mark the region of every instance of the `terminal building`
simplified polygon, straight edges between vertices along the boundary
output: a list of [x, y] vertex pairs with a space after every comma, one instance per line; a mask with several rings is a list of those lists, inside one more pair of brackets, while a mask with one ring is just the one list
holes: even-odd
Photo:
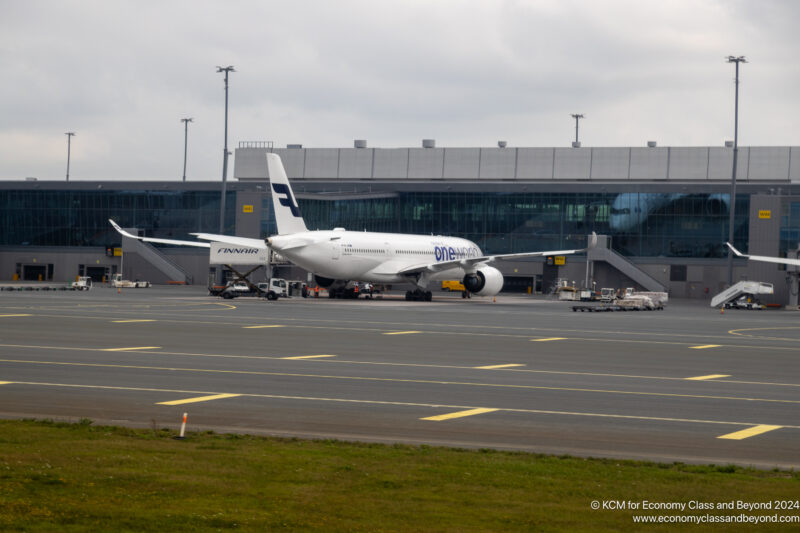
[[[234, 179], [227, 184], [224, 234], [263, 238], [276, 232], [264, 153], [273, 151], [281, 156], [309, 230], [342, 227], [351, 230], [460, 236], [472, 240], [487, 254], [582, 248], [593, 231], [601, 236], [599, 248], [586, 255], [496, 263], [506, 278], [505, 291], [549, 292], [559, 278], [579, 286], [663, 288], [673, 297], [709, 299], [727, 285], [727, 255], [733, 146], [661, 147], [652, 142], [643, 147], [525, 147], [441, 148], [431, 139], [413, 148], [369, 148], [366, 141], [356, 140], [353, 148], [273, 148], [270, 142], [241, 142], [235, 152]], [[205, 285], [218, 266], [210, 265], [207, 248], [155, 247], [122, 239], [110, 226], [108, 218], [149, 237], [190, 240], [194, 232], [220, 233], [221, 182], [116, 181], [111, 177], [102, 181], [0, 180], [0, 280], [66, 281], [85, 274], [100, 282], [122, 269], [125, 278]], [[800, 234], [800, 147], [739, 147], [733, 244], [741, 250], [756, 255], [796, 257]], [[791, 267], [734, 259], [733, 282], [747, 279], [774, 284], [773, 303], [797, 303], [797, 275]], [[280, 277], [305, 280], [308, 274], [290, 265], [275, 265]]]

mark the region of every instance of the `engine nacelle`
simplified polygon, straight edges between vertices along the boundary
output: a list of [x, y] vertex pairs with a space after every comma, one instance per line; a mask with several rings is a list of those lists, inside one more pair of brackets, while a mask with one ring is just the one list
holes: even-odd
[[493, 267], [485, 266], [472, 273], [466, 274], [462, 283], [469, 292], [479, 296], [493, 296], [499, 293], [503, 286], [504, 279], [500, 271]]

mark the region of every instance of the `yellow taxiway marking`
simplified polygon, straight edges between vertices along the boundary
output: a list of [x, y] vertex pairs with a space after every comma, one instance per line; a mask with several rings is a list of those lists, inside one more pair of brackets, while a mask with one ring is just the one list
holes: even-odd
[[383, 333], [385, 335], [395, 335], [414, 334], [421, 333], [421, 331], [397, 331], [393, 332], [389, 332]]
[[708, 375], [700, 376], [685, 378], [687, 380], [695, 380], [699, 381], [704, 380], [711, 380], [721, 378], [730, 377], [730, 375], [716, 374], [711, 374], [713, 375]]
[[784, 426], [770, 425], [758, 425], [753, 427], [716, 437], [720, 439], [740, 440], [782, 428]]
[[1, 314], [0, 317], [4, 317], [2, 318], [9, 317], [26, 317], [33, 316], [30, 314]]
[[300, 356], [282, 357], [281, 359], [289, 360], [293, 360], [312, 359], [323, 358], [336, 357], [336, 355], [309, 355], [305, 356]]
[[0, 385], [10, 384], [14, 382], [0, 381]]
[[241, 396], [240, 394], [217, 394], [215, 395], [204, 396], [186, 399], [162, 402], [158, 402], [157, 405], [167, 405], [171, 406], [178, 405], [208, 401], [227, 398]]
[[258, 325], [254, 326], [244, 326], [243, 329], [251, 329], [270, 328], [277, 328], [286, 327], [283, 325]]
[[439, 421], [476, 415], [480, 414], [497, 411], [499, 409], [491, 408], [477, 408], [475, 409], [465, 410], [442, 415], [421, 418], [421, 420]]
[[499, 369], [526, 366], [523, 364], [501, 364], [499, 365], [495, 365], [483, 366], [473, 367], [476, 369]]
[[532, 342], [543, 342], [561, 340], [566, 340], [566, 338], [556, 337], [551, 338], [531, 339]]
[[[601, 413], [514, 408], [498, 408], [494, 410], [515, 413], [538, 414], [547, 415], [588, 417], [612, 419], [654, 421], [753, 427], [753, 423], [734, 421], [660, 417], [606, 413]], [[381, 400], [281, 395], [249, 393], [242, 393], [237, 396], [257, 398], [288, 400], [330, 402], [347, 404], [382, 405], [409, 407], [464, 409], [483, 409], [464, 405], [433, 404], [417, 402], [402, 402]], [[13, 384], [20, 385], [41, 386], [99, 390], [144, 392], [219, 395], [209, 391], [149, 388], [145, 387], [127, 387], [104, 385], [74, 384], [39, 382], [24, 382], [18, 381]], [[800, 430], [800, 425], [785, 425], [781, 428]]]
[[276, 372], [175, 367], [161, 367], [157, 366], [67, 362], [0, 359], [0, 362], [34, 365], [43, 365], [73, 367], [107, 368], [215, 374], [288, 377], [310, 378], [330, 380], [395, 383], [412, 383], [430, 385], [439, 385], [524, 390], [539, 390], [639, 396], [704, 399], [789, 404], [800, 404], [800, 400], [710, 395], [703, 395], [640, 391], [627, 391], [623, 390], [544, 386], [517, 384], [466, 382], [453, 381], [374, 377]]
[[722, 345], [708, 344], [710, 345], [706, 345], [692, 346], [689, 348], [693, 349], [704, 349], [720, 347]]
[[128, 323], [147, 322], [153, 322], [156, 320], [152, 319], [127, 319], [125, 320], [114, 320], [111, 322], [116, 323]]
[[[607, 373], [526, 369], [520, 368], [515, 371], [533, 374], [600, 377], [607, 377], [671, 381], [685, 381], [685, 377]], [[327, 359], [322, 361], [339, 364], [381, 366], [392, 367], [436, 368], [447, 369], [475, 369], [472, 366], [410, 363], [345, 360], [341, 359]], [[278, 360], [284, 357], [276, 355], [269, 355], [259, 356], [253, 355], [176, 352], [159, 352], [159, 355], [167, 355], [202, 358], [254, 359], [273, 360]], [[37, 350], [72, 351], [94, 352], [110, 350], [91, 347], [76, 347], [12, 344], [0, 343], [0, 348], [15, 348]], [[739, 380], [719, 379], [724, 383], [800, 388], [800, 383], [763, 382]], [[24, 362], [22, 361], [12, 361], [0, 360], [0, 362]]]
[[162, 347], [154, 346], [144, 346], [142, 347], [132, 347], [114, 348], [104, 349], [101, 351], [122, 351], [143, 350], [147, 350], [158, 349]]

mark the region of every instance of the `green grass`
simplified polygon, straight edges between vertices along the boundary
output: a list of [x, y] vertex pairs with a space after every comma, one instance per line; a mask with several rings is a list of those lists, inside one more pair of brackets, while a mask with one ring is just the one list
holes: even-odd
[[[591, 510], [591, 500], [610, 500], [702, 502], [793, 500], [800, 494], [800, 475], [796, 472], [751, 470], [732, 466], [701, 466], [548, 456], [494, 451], [284, 439], [210, 433], [190, 434], [180, 442], [168, 430], [137, 430], [115, 427], [94, 427], [88, 419], [74, 425], [42, 421], [0, 421], [0, 531], [183, 531], [187, 530], [390, 531], [615, 531], [634, 528], [630, 511]], [[675, 530], [675, 524], [646, 529]], [[748, 525], [741, 530], [777, 528]], [[710, 526], [686, 526], [703, 532]]]

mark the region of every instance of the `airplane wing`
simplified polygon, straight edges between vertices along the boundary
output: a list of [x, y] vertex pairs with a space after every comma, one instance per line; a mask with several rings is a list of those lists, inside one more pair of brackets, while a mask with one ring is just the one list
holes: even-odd
[[764, 256], [752, 255], [744, 254], [739, 251], [727, 241], [726, 244], [733, 252], [737, 256], [746, 258], [751, 260], [791, 265], [800, 266], [800, 259], [782, 258], [778, 257]]
[[251, 248], [267, 249], [268, 247], [263, 239], [259, 239], [242, 237], [212, 234], [202, 233], [190, 233], [200, 239], [216, 242], [220, 242], [238, 246], [243, 246]]
[[594, 232], [587, 248], [581, 249], [551, 251], [531, 252], [493, 255], [470, 258], [459, 259], [450, 261], [413, 266], [400, 271], [399, 274], [404, 275], [408, 275], [426, 272], [434, 273], [454, 267], [468, 268], [480, 264], [487, 264], [497, 260], [508, 260], [532, 257], [538, 257], [556, 255], [568, 255], [589, 250], [595, 246], [597, 239]]
[[123, 236], [147, 242], [151, 242], [165, 244], [181, 245], [210, 248], [210, 243], [191, 241], [186, 241], [167, 239], [154, 238], [142, 237], [131, 234], [122, 229], [122, 228], [112, 220], [110, 218], [109, 221], [116, 231], [123, 235]]

